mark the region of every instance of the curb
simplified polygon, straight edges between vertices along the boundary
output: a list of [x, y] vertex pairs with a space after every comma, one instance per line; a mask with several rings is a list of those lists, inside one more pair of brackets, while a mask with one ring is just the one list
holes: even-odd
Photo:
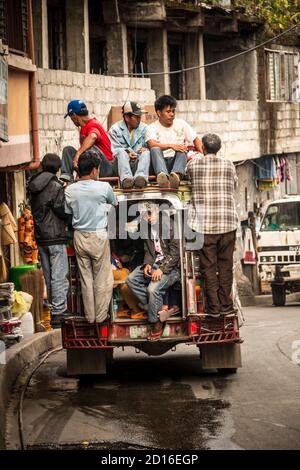
[[5, 449], [5, 441], [4, 441], [6, 422], [6, 412], [12, 389], [19, 374], [27, 365], [35, 361], [42, 354], [61, 345], [61, 329], [57, 329], [49, 332], [41, 333], [37, 333], [32, 336], [9, 348], [6, 352], [6, 364], [0, 366], [0, 409], [5, 411], [4, 413], [0, 413], [0, 449]]
[[[255, 301], [254, 306], [273, 306], [273, 304], [272, 295], [264, 294], [266, 295], [259, 295], [255, 296]], [[300, 293], [295, 293], [291, 294], [286, 295], [286, 304], [290, 303], [291, 302], [300, 302]], [[275, 305], [274, 308], [276, 308]]]

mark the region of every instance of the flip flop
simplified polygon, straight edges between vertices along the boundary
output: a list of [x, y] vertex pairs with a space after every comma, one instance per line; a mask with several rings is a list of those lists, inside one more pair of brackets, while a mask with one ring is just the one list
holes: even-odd
[[121, 310], [117, 312], [117, 317], [118, 319], [127, 318], [131, 318], [131, 316], [129, 310]]
[[142, 312], [131, 313], [131, 319], [142, 320], [147, 319], [147, 316], [145, 312], [141, 311]]
[[163, 325], [162, 325], [160, 330], [158, 331], [151, 331], [147, 338], [148, 341], [156, 341], [160, 339], [163, 333], [164, 327], [163, 329]]
[[164, 309], [158, 312], [161, 323], [162, 322], [166, 321], [168, 318], [179, 313], [180, 312], [180, 308], [178, 307], [174, 308], [174, 307], [171, 308], [167, 310], [164, 310]]

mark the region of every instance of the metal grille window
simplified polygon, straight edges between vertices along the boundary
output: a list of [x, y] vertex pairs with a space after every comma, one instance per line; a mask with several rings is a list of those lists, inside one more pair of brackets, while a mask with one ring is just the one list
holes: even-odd
[[271, 101], [277, 101], [298, 102], [300, 97], [299, 94], [299, 54], [294, 52], [273, 50], [266, 50], [267, 68], [267, 99]]
[[28, 19], [27, 0], [0, 0], [0, 33], [3, 40], [4, 44], [8, 45], [10, 51], [25, 55], [27, 52], [27, 37]]
[[52, 69], [66, 69], [66, 20], [65, 3], [59, 0], [48, 0], [48, 33], [49, 55], [49, 67]]

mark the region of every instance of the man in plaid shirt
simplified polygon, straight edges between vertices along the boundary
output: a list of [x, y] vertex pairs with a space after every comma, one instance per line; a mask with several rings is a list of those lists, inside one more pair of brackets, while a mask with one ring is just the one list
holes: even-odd
[[187, 174], [192, 184], [192, 193], [190, 219], [190, 225], [193, 230], [204, 235], [203, 248], [199, 251], [201, 269], [205, 283], [207, 300], [208, 314], [215, 317], [234, 312], [231, 294], [233, 279], [233, 254], [238, 223], [238, 218], [235, 206], [234, 193], [237, 182], [237, 177], [234, 165], [230, 160], [217, 156], [217, 152], [221, 149], [221, 140], [216, 134], [206, 134], [202, 139], [204, 156], [196, 156], [187, 164]]

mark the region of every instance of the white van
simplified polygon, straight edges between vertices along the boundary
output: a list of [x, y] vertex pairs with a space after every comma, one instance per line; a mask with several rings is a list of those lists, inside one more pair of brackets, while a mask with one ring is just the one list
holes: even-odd
[[274, 305], [283, 306], [286, 300], [286, 293], [296, 292], [300, 292], [300, 195], [294, 196], [287, 196], [282, 199], [276, 200], [272, 202], [267, 206], [259, 231], [257, 244], [258, 258], [258, 268], [261, 281], [268, 282], [271, 287]]

